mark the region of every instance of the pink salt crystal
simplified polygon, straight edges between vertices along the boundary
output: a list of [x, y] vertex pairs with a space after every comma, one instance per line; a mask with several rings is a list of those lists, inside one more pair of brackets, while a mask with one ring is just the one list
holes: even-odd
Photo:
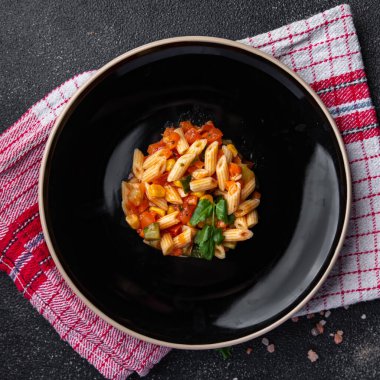
[[338, 335], [343, 336], [343, 331], [342, 330], [338, 330], [337, 333]]
[[314, 318], [315, 314], [313, 313], [309, 314], [308, 313], [306, 317], [308, 318], [306, 319], [310, 319]]
[[316, 328], [312, 328], [311, 330], [311, 334], [314, 336], [318, 336], [319, 334], [318, 330]]
[[312, 362], [313, 362], [317, 361], [319, 357], [317, 353], [315, 351], [311, 350], [309, 350], [308, 353], [308, 359]]
[[267, 346], [269, 345], [269, 341], [268, 338], [264, 337], [262, 340], [262, 345], [263, 343], [266, 347]]
[[250, 347], [249, 346], [246, 350], [246, 354], [250, 355], [253, 351], [254, 350]]
[[316, 324], [316, 328], [319, 334], [323, 334], [324, 330], [324, 328], [322, 324], [318, 323]]
[[269, 353], [273, 353], [275, 351], [275, 347], [274, 344], [271, 344], [267, 346], [267, 350]]
[[337, 333], [334, 336], [334, 340], [335, 344], [339, 344], [342, 343], [343, 339], [342, 335], [341, 335]]
[[297, 317], [293, 317], [291, 318], [292, 322], [298, 322], [299, 318]]

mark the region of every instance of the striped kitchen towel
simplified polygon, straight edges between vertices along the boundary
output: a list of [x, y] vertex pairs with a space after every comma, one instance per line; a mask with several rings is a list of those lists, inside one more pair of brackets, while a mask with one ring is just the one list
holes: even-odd
[[[351, 219], [347, 238], [336, 266], [321, 289], [302, 311], [301, 314], [350, 304], [380, 297], [380, 276], [378, 240], [380, 236], [380, 131], [369, 93], [358, 41], [349, 6], [342, 5], [312, 17], [255, 37], [246, 39], [242, 42], [258, 48], [278, 58], [311, 84], [329, 109], [342, 133], [349, 157], [352, 172], [353, 188], [353, 202]], [[41, 230], [37, 201], [37, 186], [40, 163], [46, 141], [55, 120], [71, 96], [93, 73], [87, 72], [71, 79], [57, 88], [32, 107], [13, 125], [0, 136], [0, 269], [8, 273], [19, 290], [52, 325], [63, 339], [92, 364], [108, 379], [124, 379], [134, 371], [144, 376], [170, 349], [140, 341], [121, 332], [100, 319], [79, 300], [63, 280], [56, 268], [47, 249]]]

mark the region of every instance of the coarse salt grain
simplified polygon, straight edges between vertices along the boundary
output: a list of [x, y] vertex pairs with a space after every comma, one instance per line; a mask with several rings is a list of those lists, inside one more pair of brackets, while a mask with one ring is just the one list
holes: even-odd
[[299, 318], [297, 317], [293, 317], [291, 318], [292, 322], [298, 322]]
[[364, 313], [361, 317], [361, 319], [366, 319], [366, 315]]
[[338, 335], [343, 336], [343, 331], [342, 330], [338, 330], [337, 333]]
[[316, 328], [319, 334], [323, 334], [324, 330], [324, 328], [322, 324], [318, 323], [316, 324]]
[[335, 344], [339, 344], [342, 343], [343, 339], [342, 335], [341, 335], [337, 333], [334, 336], [334, 340]]
[[250, 355], [253, 351], [254, 350], [250, 347], [249, 346], [246, 350], [246, 354]]
[[331, 311], [327, 310], [329, 311], [326, 311], [324, 316], [326, 317], [324, 318], [328, 318], [331, 314]]
[[309, 314], [308, 313], [306, 317], [308, 318], [306, 319], [310, 319], [314, 318], [315, 314], [313, 313]]
[[320, 315], [323, 316], [324, 316], [324, 311], [320, 311]]
[[267, 346], [269, 345], [269, 341], [268, 338], [264, 337], [262, 340], [262, 345], [263, 343], [266, 347]]
[[325, 326], [327, 322], [325, 321], [327, 320], [321, 320], [319, 323], [320, 325]]
[[269, 353], [273, 353], [275, 351], [275, 347], [274, 344], [271, 344], [267, 346], [267, 350]]
[[311, 331], [311, 335], [314, 336], [318, 336], [319, 334], [318, 330], [316, 328], [312, 328]]
[[319, 357], [317, 353], [315, 351], [311, 350], [309, 350], [308, 353], [308, 359], [312, 362], [313, 362], [317, 361]]

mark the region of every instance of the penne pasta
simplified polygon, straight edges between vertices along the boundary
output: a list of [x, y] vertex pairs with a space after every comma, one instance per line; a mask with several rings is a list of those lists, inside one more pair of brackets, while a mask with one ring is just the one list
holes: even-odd
[[234, 226], [238, 229], [244, 229], [244, 230], [248, 228], [248, 226], [247, 221], [245, 216], [241, 216], [243, 217], [237, 217], [234, 222]]
[[217, 182], [214, 178], [210, 177], [190, 181], [190, 187], [191, 191], [196, 192], [206, 191], [209, 190], [213, 189], [217, 187]]
[[162, 158], [166, 159], [165, 160], [165, 165], [166, 163], [167, 156], [168, 152], [168, 149], [160, 149], [151, 155], [146, 158], [143, 164], [143, 169], [145, 170], [152, 166], [156, 165], [160, 160]]
[[197, 156], [201, 154], [207, 143], [207, 139], [199, 139], [201, 140], [196, 140], [189, 148], [187, 152], [187, 154], [195, 154], [195, 156]]
[[243, 201], [247, 199], [250, 194], [254, 191], [255, 187], [255, 177], [252, 178], [252, 179], [246, 182], [242, 189], [241, 196], [241, 200]]
[[165, 198], [167, 202], [174, 204], [183, 204], [183, 201], [176, 188], [172, 186], [168, 185], [165, 186], [166, 193]]
[[150, 182], [157, 178], [165, 171], [166, 167], [166, 158], [162, 157], [161, 157], [156, 161], [158, 162], [154, 165], [145, 170], [142, 175], [142, 182]]
[[231, 163], [232, 159], [233, 159], [233, 155], [231, 151], [226, 147], [228, 146], [223, 145], [222, 147], [222, 151], [224, 155], [226, 158], [227, 164]]
[[255, 198], [254, 199], [250, 199], [245, 201], [239, 205], [235, 212], [235, 217], [239, 217], [243, 216], [247, 214], [256, 208], [257, 208], [260, 203], [260, 200]]
[[174, 246], [176, 248], [182, 248], [190, 244], [192, 240], [191, 239], [191, 231], [189, 230], [185, 230], [185, 231], [173, 238]]
[[161, 230], [166, 229], [174, 225], [179, 223], [179, 219], [176, 217], [179, 215], [179, 211], [175, 211], [175, 212], [168, 214], [158, 219], [157, 223], [158, 223]]
[[225, 254], [225, 249], [223, 245], [216, 245], [215, 249], [214, 256], [220, 259], [225, 259], [226, 255]]
[[240, 183], [234, 183], [229, 189], [227, 193], [226, 202], [227, 200], [227, 206], [228, 210], [227, 211], [228, 215], [232, 214], [233, 213], [238, 209], [240, 201], [241, 190], [241, 186]]
[[250, 239], [253, 235], [252, 231], [248, 230], [249, 229], [244, 230], [240, 229], [228, 229], [223, 232], [224, 240], [224, 242], [233, 242], [242, 241]]
[[250, 228], [254, 227], [258, 222], [258, 214], [257, 210], [254, 210], [252, 211], [246, 215], [247, 227]]
[[138, 149], [136, 149], [134, 150], [133, 159], [132, 170], [135, 176], [138, 180], [142, 180], [143, 170], [144, 156], [142, 152]]
[[208, 170], [202, 168], [200, 169], [195, 169], [197, 170], [193, 171], [192, 176], [194, 179], [201, 179], [209, 176], [209, 174]]
[[189, 121], [184, 121], [175, 126], [166, 128], [160, 140], [151, 144], [147, 149], [148, 155], [144, 157], [144, 152], [136, 148], [133, 152], [132, 168], [127, 180], [121, 182], [121, 206], [124, 213], [126, 223], [142, 237], [144, 243], [161, 251], [164, 256], [190, 256], [203, 259], [225, 259], [228, 250], [236, 248], [237, 242], [250, 239], [254, 235], [249, 229], [258, 224], [258, 213], [256, 209], [260, 203], [261, 194], [255, 190], [256, 184], [254, 173], [250, 170], [251, 164], [245, 160], [230, 140], [224, 140], [222, 145], [223, 132], [210, 121], [198, 126]]
[[205, 164], [205, 168], [208, 172], [209, 176], [211, 176], [214, 174], [216, 167], [218, 151], [218, 143], [219, 142], [215, 141], [214, 142], [210, 144], [207, 148], [205, 152], [205, 161], [204, 159]]
[[184, 231], [189, 230], [191, 231], [191, 237], [194, 238], [197, 232], [197, 229], [193, 227], [187, 225], [183, 225], [182, 228], [183, 233]]
[[222, 191], [226, 190], [225, 189], [225, 184], [226, 182], [229, 178], [229, 174], [227, 162], [226, 157], [223, 155], [218, 161], [216, 168], [216, 171], [219, 189]]
[[184, 135], [182, 128], [178, 128], [173, 131], [176, 132], [180, 137], [180, 138], [177, 144], [176, 148], [178, 152], [178, 153], [182, 155], [189, 147], [189, 145]]
[[165, 256], [171, 253], [174, 247], [174, 243], [171, 235], [169, 234], [171, 233], [165, 233], [162, 237], [160, 243], [161, 248], [163, 253]]
[[194, 154], [186, 154], [178, 158], [172, 169], [169, 173], [168, 178], [167, 177], [168, 182], [172, 182], [178, 180], [183, 176], [194, 159], [195, 159], [196, 155]]

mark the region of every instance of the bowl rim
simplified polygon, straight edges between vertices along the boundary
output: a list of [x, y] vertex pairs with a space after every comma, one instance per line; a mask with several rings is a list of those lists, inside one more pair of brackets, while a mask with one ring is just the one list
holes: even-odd
[[[287, 66], [272, 56], [244, 43], [217, 37], [199, 36], [183, 36], [159, 40], [140, 46], [118, 56], [103, 66], [76, 91], [54, 123], [44, 150], [39, 174], [38, 193], [39, 210], [42, 229], [48, 249], [59, 272], [72, 290], [95, 314], [114, 327], [134, 337], [150, 343], [172, 348], [197, 350], [221, 348], [242, 343], [260, 336], [274, 329], [286, 321], [306, 304], [318, 290], [327, 277], [338, 257], [346, 236], [350, 214], [352, 198], [352, 187], [349, 163], [344, 143], [339, 130], [334, 120], [320, 98], [309, 85]], [[343, 161], [346, 184], [346, 195], [345, 216], [337, 245], [328, 265], [318, 282], [309, 291], [293, 308], [280, 318], [253, 333], [234, 339], [221, 342], [205, 344], [182, 344], [165, 341], [153, 338], [134, 331], [113, 320], [93, 304], [76, 286], [64, 269], [55, 251], [50, 235], [45, 213], [46, 201], [44, 194], [44, 190], [47, 176], [46, 176], [50, 153], [64, 123], [69, 116], [71, 109], [85, 92], [97, 79], [114, 66], [128, 58], [153, 48], [157, 48], [183, 42], [199, 42], [217, 44], [242, 50], [258, 56], [272, 63], [292, 77], [307, 91], [316, 102], [326, 117], [335, 135]]]

